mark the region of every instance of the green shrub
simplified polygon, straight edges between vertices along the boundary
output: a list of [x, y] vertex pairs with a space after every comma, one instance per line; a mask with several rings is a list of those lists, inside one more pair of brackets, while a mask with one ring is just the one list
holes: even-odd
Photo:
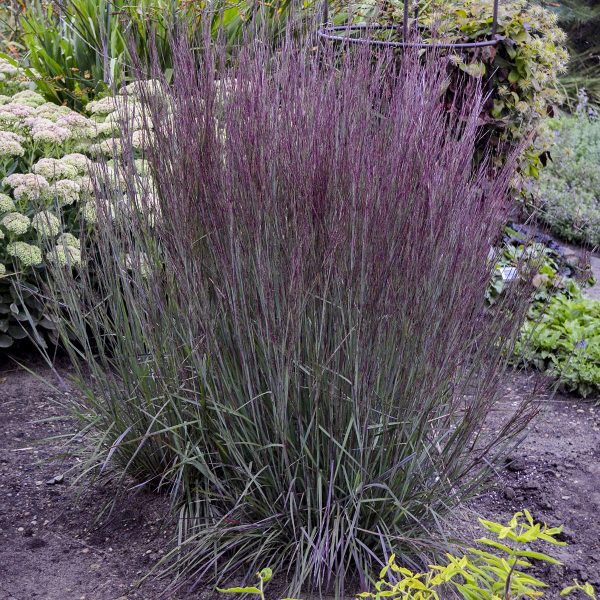
[[[448, 553], [446, 565], [431, 565], [427, 572], [414, 572], [398, 563], [393, 553], [379, 574], [374, 591], [359, 593], [356, 597], [374, 600], [438, 600], [442, 598], [461, 597], [465, 600], [518, 600], [526, 598], [532, 599], [543, 596], [544, 582], [526, 572], [532, 565], [531, 561], [561, 565], [559, 561], [544, 553], [530, 549], [532, 544], [543, 542], [556, 545], [567, 545], [558, 539], [563, 527], [550, 528], [545, 524], [535, 523], [529, 512], [525, 510], [515, 514], [506, 525], [480, 519], [481, 525], [492, 534], [495, 539], [485, 538], [478, 539], [479, 548], [470, 548], [460, 557]], [[258, 586], [218, 589], [220, 593], [253, 595], [265, 600], [264, 587], [273, 577], [272, 569], [266, 568], [257, 573]], [[594, 588], [588, 583], [581, 584], [576, 580], [561, 591], [561, 597], [579, 591], [594, 600], [596, 596]]]
[[506, 289], [507, 285], [511, 285], [518, 281], [528, 283], [533, 289], [532, 302], [546, 301], [554, 294], [562, 292], [569, 296], [579, 296], [580, 288], [573, 270], [564, 266], [562, 257], [558, 251], [541, 242], [524, 241], [520, 243], [506, 243], [499, 253], [495, 251], [495, 268], [491, 283], [486, 293], [486, 299], [490, 304], [494, 304]]
[[533, 292], [531, 299], [534, 303], [545, 302], [558, 293], [562, 293], [569, 297], [580, 297], [581, 288], [593, 285], [595, 281], [588, 264], [573, 256], [563, 248], [550, 236], [539, 232], [524, 224], [510, 223], [505, 227], [501, 238], [490, 252], [490, 259], [494, 261], [495, 266], [491, 282], [486, 294], [486, 299], [489, 304], [494, 304], [511, 285], [518, 283], [530, 286]]
[[554, 145], [551, 151], [551, 161], [541, 173], [539, 180], [534, 186], [534, 191], [538, 213], [541, 220], [547, 224], [555, 234], [567, 240], [596, 246], [600, 245], [600, 119], [588, 116], [586, 109], [574, 116], [566, 116], [552, 120], [549, 125], [554, 135]]
[[567, 390], [576, 392], [585, 397], [600, 392], [600, 301], [579, 297], [568, 298], [562, 293], [551, 299], [548, 305], [540, 304], [533, 307], [530, 317], [523, 326], [520, 345], [517, 349], [518, 355], [525, 363], [530, 364], [557, 378]]
[[[556, 15], [524, 0], [512, 0], [508, 2], [500, 2], [496, 46], [456, 51], [444, 50], [454, 55], [454, 78], [463, 73], [485, 80], [491, 93], [481, 116], [486, 132], [485, 141], [495, 144], [516, 143], [533, 130], [540, 119], [547, 116], [550, 106], [559, 100], [558, 77], [566, 68], [568, 57], [565, 47], [566, 35], [557, 25]], [[479, 41], [489, 39], [492, 19], [492, 0], [446, 0], [440, 3], [421, 1], [411, 6], [411, 11], [418, 10], [423, 39], [446, 43]], [[383, 3], [368, 0], [358, 4], [351, 18], [372, 21], [394, 27], [379, 36], [396, 41], [401, 40], [403, 4], [400, 0], [387, 0]], [[540, 164], [537, 151], [532, 148], [526, 154], [524, 174], [537, 175]], [[338, 19], [346, 18], [345, 12]]]

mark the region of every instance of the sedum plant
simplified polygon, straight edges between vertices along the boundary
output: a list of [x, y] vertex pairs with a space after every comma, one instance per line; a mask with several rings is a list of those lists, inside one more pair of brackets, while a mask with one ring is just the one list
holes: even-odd
[[[342, 593], [347, 579], [371, 572], [382, 543], [402, 549], [410, 558], [441, 543], [440, 523], [453, 507], [476, 490], [495, 461], [530, 416], [523, 406], [492, 437], [480, 438], [481, 426], [499, 393], [498, 384], [528, 302], [519, 287], [502, 296], [501, 309], [490, 313], [483, 299], [492, 274], [486, 254], [511, 206], [506, 192], [513, 174], [514, 158], [491, 179], [487, 167], [470, 168], [479, 135], [478, 119], [484, 98], [475, 80], [463, 91], [470, 99], [449, 116], [439, 92], [446, 77], [445, 64], [408, 55], [399, 73], [388, 56], [374, 66], [369, 55], [357, 53], [338, 64], [336, 55], [288, 43], [283, 53], [261, 44], [242, 48], [234, 61], [223, 61], [224, 49], [208, 49], [199, 57], [180, 40], [175, 43], [174, 82], [157, 101], [151, 84], [141, 91], [143, 134], [135, 136], [125, 124], [117, 157], [102, 166], [107, 175], [114, 169], [123, 183], [117, 190], [98, 181], [97, 222], [82, 247], [93, 247], [93, 267], [84, 252], [78, 273], [51, 268], [49, 296], [59, 298], [60, 333], [78, 375], [84, 398], [75, 408], [89, 434], [97, 437], [97, 452], [88, 457], [87, 472], [105, 472], [111, 465], [144, 485], [169, 492], [180, 520], [178, 543], [163, 565], [193, 580], [225, 580], [241, 569], [254, 571], [263, 560], [288, 575], [293, 589], [303, 586]], [[145, 156], [153, 187], [146, 186], [135, 164], [137, 136], [147, 140]], [[140, 209], [122, 219], [114, 208], [131, 203]]]
[[[92, 198], [95, 168], [93, 159], [103, 156], [105, 148], [112, 149], [118, 142], [120, 123], [114, 116], [108, 127], [102, 122], [111, 118], [108, 113], [99, 118], [94, 115], [87, 117], [66, 107], [46, 102], [43, 96], [28, 87], [31, 83], [26, 72], [8, 60], [0, 60], [0, 71], [4, 76], [0, 85], [0, 139], [0, 306], [0, 348], [11, 347], [14, 341], [32, 336], [43, 346], [47, 337], [56, 341], [55, 321], [47, 314], [41, 289], [49, 262], [64, 266], [77, 267], [81, 260], [79, 230], [93, 226], [96, 205]], [[111, 99], [114, 111], [123, 98]], [[113, 178], [112, 186], [123, 184]]]
[[[377, 600], [388, 598], [392, 600], [438, 600], [451, 597], [461, 597], [467, 600], [513, 600], [532, 599], [544, 596], [543, 589], [548, 585], [526, 572], [532, 565], [531, 561], [561, 565], [559, 561], [547, 554], [529, 549], [532, 544], [543, 542], [556, 545], [567, 545], [557, 539], [563, 527], [549, 528], [546, 524], [536, 523], [526, 509], [515, 514], [506, 525], [480, 519], [481, 525], [492, 534], [494, 539], [486, 537], [476, 540], [481, 547], [467, 549], [466, 553], [459, 557], [447, 553], [445, 565], [431, 565], [426, 572], [415, 572], [398, 564], [395, 553], [391, 555], [381, 570], [373, 592], [361, 592], [356, 597]], [[272, 569], [266, 568], [257, 573], [258, 586], [217, 589], [221, 593], [255, 595], [265, 600], [264, 586], [272, 579]], [[561, 596], [567, 596], [575, 592], [581, 592], [590, 599], [596, 600], [595, 589], [588, 583], [582, 584], [575, 580], [572, 584], [562, 589]]]

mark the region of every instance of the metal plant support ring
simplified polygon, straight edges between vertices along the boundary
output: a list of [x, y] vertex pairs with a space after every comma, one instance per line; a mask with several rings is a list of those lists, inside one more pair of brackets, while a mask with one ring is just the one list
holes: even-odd
[[[499, 40], [496, 38], [499, 0], [494, 0], [493, 6], [492, 23], [490, 33], [490, 39], [474, 42], [451, 43], [435, 42], [414, 42], [406, 41], [409, 36], [409, 11], [408, 0], [404, 2], [402, 30], [402, 41], [394, 41], [378, 40], [367, 36], [359, 37], [352, 37], [348, 34], [378, 30], [399, 31], [400, 27], [374, 24], [329, 25], [329, 1], [325, 0], [323, 14], [323, 25], [318, 29], [317, 34], [321, 39], [356, 44], [405, 48], [436, 48], [465, 49], [492, 46], [497, 45]], [[419, 15], [414, 15], [416, 21]]]

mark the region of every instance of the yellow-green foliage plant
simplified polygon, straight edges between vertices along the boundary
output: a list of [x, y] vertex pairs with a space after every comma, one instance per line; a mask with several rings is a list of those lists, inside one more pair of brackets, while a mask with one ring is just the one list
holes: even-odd
[[[543, 589], [548, 585], [526, 572], [532, 565], [531, 561], [561, 565], [559, 561], [545, 553], [531, 550], [530, 546], [538, 541], [563, 547], [566, 543], [558, 539], [563, 527], [549, 527], [545, 524], [535, 522], [527, 509], [515, 513], [508, 523], [503, 524], [481, 519], [480, 524], [493, 535], [475, 540], [481, 547], [471, 547], [460, 557], [450, 554], [446, 555], [447, 561], [445, 565], [431, 565], [427, 571], [415, 572], [398, 564], [395, 553], [391, 555], [386, 564], [381, 570], [374, 590], [358, 593], [357, 599], [380, 600], [442, 600], [458, 596], [468, 600], [515, 600], [532, 599], [544, 596]], [[271, 569], [266, 568], [257, 573], [258, 586], [228, 588], [217, 590], [224, 593], [256, 595], [265, 600], [264, 586], [272, 577]], [[588, 583], [581, 583], [575, 580], [570, 585], [562, 589], [561, 596], [567, 596], [578, 591], [586, 597], [596, 600], [595, 589]]]
[[[556, 15], [526, 0], [510, 0], [499, 4], [496, 45], [468, 49], [444, 50], [451, 58], [450, 74], [455, 81], [448, 86], [451, 95], [462, 73], [484, 80], [491, 95], [480, 117], [488, 138], [501, 149], [503, 144], [517, 143], [534, 131], [538, 122], [550, 112], [551, 107], [561, 101], [559, 77], [566, 70], [568, 59], [565, 34], [558, 25]], [[424, 41], [447, 44], [452, 43], [479, 42], [490, 39], [493, 9], [493, 0], [445, 0], [433, 3], [428, 0], [410, 2], [410, 30], [414, 36], [417, 24], [412, 16], [417, 12], [419, 32]], [[351, 6], [338, 13], [337, 21], [343, 21], [347, 18], [389, 26], [377, 35], [391, 41], [402, 40], [402, 23], [404, 3], [400, 0], [365, 0]], [[523, 172], [527, 175], [537, 176], [540, 166], [539, 154], [546, 149], [532, 146], [525, 154]]]

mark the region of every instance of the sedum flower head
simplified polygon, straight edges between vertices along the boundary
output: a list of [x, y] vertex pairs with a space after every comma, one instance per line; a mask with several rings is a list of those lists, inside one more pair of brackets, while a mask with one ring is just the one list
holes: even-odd
[[39, 187], [45, 189], [49, 187], [48, 181], [43, 176], [32, 173], [23, 174], [19, 173], [14, 173], [4, 178], [3, 184], [13, 188], [24, 186]]
[[72, 132], [65, 127], [62, 127], [56, 124], [54, 124], [41, 128], [32, 128], [32, 137], [35, 142], [42, 143], [59, 145], [72, 138]]
[[36, 116], [35, 115], [30, 117], [25, 118], [23, 122], [25, 126], [33, 130], [37, 130], [46, 128], [54, 125], [53, 121], [44, 117]]
[[84, 175], [76, 178], [75, 180], [80, 187], [80, 197], [91, 197], [94, 191], [94, 186], [92, 178], [88, 175]]
[[110, 96], [104, 98], [100, 100], [94, 101], [89, 102], [86, 107], [86, 111], [96, 116], [102, 116], [107, 115], [115, 111], [118, 107], [118, 102], [116, 98]]
[[73, 111], [71, 113], [59, 116], [56, 122], [58, 126], [66, 128], [72, 132], [73, 136], [81, 138], [89, 138], [94, 137], [96, 129], [96, 124], [86, 117]]
[[52, 158], [41, 158], [33, 167], [34, 173], [41, 175], [49, 180], [54, 179], [73, 179], [78, 175], [78, 171], [76, 167], [65, 162], [64, 161]]
[[46, 257], [49, 262], [63, 266], [77, 266], [81, 264], [81, 253], [79, 249], [71, 245], [62, 244], [54, 247], [47, 253]]
[[80, 241], [77, 237], [70, 233], [64, 233], [57, 237], [56, 242], [56, 246], [61, 246], [65, 245], [71, 247], [79, 249], [80, 247]]
[[30, 220], [27, 216], [17, 212], [10, 212], [4, 216], [0, 222], [8, 231], [15, 235], [22, 235], [28, 231], [30, 223]]
[[26, 104], [15, 102], [11, 102], [11, 103], [4, 105], [0, 108], [0, 113], [13, 116], [19, 119], [24, 119], [33, 116], [35, 112], [34, 108]]
[[3, 181], [4, 184], [14, 188], [14, 196], [17, 201], [22, 199], [31, 200], [35, 200], [40, 199], [49, 188], [48, 182], [43, 176], [32, 173], [27, 174], [13, 174], [7, 177]]
[[153, 79], [149, 80], [141, 80], [135, 81], [125, 86], [121, 90], [122, 93], [138, 97], [150, 97], [164, 93], [164, 85], [158, 80]]
[[25, 143], [25, 139], [26, 138], [21, 135], [11, 131], [0, 131], [0, 137], [6, 140], [12, 141], [21, 144]]
[[3, 265], [5, 264], [0, 263], [0, 278], [4, 277], [6, 274], [6, 267]]
[[73, 204], [79, 200], [80, 186], [77, 182], [67, 179], [63, 179], [55, 182], [50, 188], [50, 195], [55, 198], [60, 206], [65, 206]]
[[95, 224], [97, 221], [97, 209], [95, 200], [88, 200], [83, 206], [82, 212], [82, 216], [85, 221], [90, 224]]
[[43, 237], [52, 237], [57, 235], [60, 230], [60, 219], [50, 211], [42, 211], [33, 216], [31, 223], [32, 227]]
[[84, 175], [88, 173], [91, 165], [91, 161], [84, 154], [78, 153], [74, 153], [63, 156], [59, 161], [76, 168], [78, 175]]
[[112, 121], [113, 120], [95, 124], [94, 137], [109, 136], [118, 136], [120, 131], [118, 122]]
[[46, 103], [46, 101], [43, 96], [36, 92], [32, 90], [27, 89], [17, 93], [13, 97], [13, 101], [36, 108]]
[[68, 114], [72, 112], [70, 108], [66, 106], [57, 105], [51, 102], [47, 102], [35, 109], [35, 114], [41, 118], [45, 118], [53, 122], [56, 122], [60, 116]]
[[19, 157], [24, 155], [25, 151], [22, 145], [23, 138], [14, 133], [6, 131], [0, 131], [0, 158], [15, 157]]
[[109, 138], [98, 143], [94, 144], [90, 147], [90, 152], [93, 154], [102, 156], [108, 156], [121, 155], [123, 149], [121, 140], [117, 138]]
[[15, 206], [14, 202], [11, 197], [6, 194], [0, 193], [0, 214], [8, 212], [15, 211]]
[[145, 159], [135, 159], [134, 163], [136, 171], [141, 175], [145, 175], [149, 173], [150, 168], [149, 167], [149, 162]]
[[42, 261], [42, 254], [40, 248], [24, 242], [16, 241], [18, 242], [13, 242], [7, 245], [6, 249], [8, 254], [16, 258], [25, 266], [32, 266], [40, 264]]
[[0, 58], [0, 73], [13, 76], [18, 74], [20, 70], [14, 65], [4, 58]]
[[146, 149], [151, 146], [153, 139], [153, 133], [144, 129], [133, 131], [131, 142], [133, 147], [138, 150], [142, 150]]

